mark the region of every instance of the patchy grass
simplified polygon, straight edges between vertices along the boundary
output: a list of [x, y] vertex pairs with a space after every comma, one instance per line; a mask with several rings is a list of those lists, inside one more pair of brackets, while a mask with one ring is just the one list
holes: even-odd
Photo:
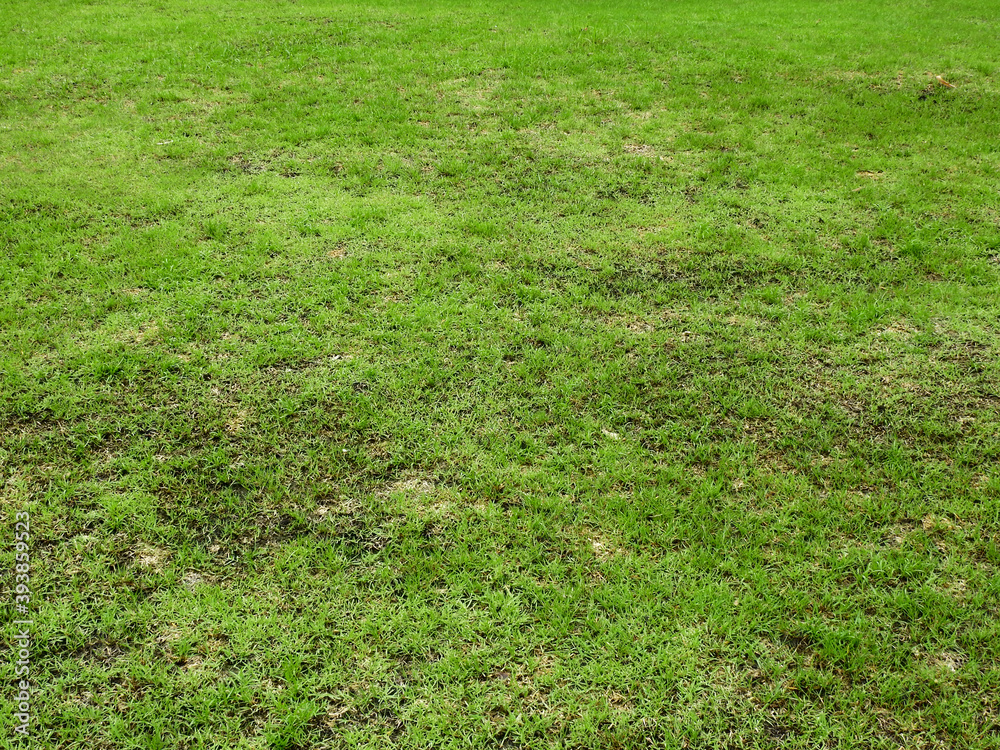
[[0, 474], [3, 516], [32, 512], [34, 744], [51, 748], [644, 747], [996, 747], [1000, 739], [1000, 367], [996, 7], [982, 0], [920, 4], [775, 2], [416, 4], [287, 2], [17, 3], [0, 29], [0, 379]]

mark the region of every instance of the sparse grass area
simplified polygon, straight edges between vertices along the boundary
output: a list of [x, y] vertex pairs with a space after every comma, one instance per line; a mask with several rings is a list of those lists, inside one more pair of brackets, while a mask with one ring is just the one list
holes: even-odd
[[[994, 748], [1000, 746], [1000, 117], [995, 2], [683, 1], [665, 3], [51, 2], [12, 1], [0, 18], [0, 481], [8, 539], [16, 511], [32, 512], [34, 746], [49, 748]], [[13, 545], [3, 542], [2, 567], [13, 568]], [[12, 686], [13, 660], [3, 657], [0, 674]]]

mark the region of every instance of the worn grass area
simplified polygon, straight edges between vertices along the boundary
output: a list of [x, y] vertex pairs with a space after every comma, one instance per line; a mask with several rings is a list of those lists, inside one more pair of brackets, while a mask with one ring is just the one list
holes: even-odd
[[[1000, 745], [1000, 272], [997, 5], [987, 0], [916, 2], [678, 0], [670, 3], [500, 3], [22, 2], [5, 2], [0, 33], [0, 475], [3, 519], [28, 509], [32, 519], [34, 746], [50, 748], [596, 748], [697, 747], [986, 748]], [[12, 685], [13, 661], [4, 656], [0, 676]]]

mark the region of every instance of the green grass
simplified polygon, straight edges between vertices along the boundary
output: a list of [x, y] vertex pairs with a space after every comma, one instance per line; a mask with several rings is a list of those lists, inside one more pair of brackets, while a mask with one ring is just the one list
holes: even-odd
[[[108, 2], [11, 2], [0, 13], [0, 505], [12, 541], [14, 512], [32, 513], [34, 746], [49, 748], [893, 748], [1000, 747], [1000, 67], [996, 55], [997, 4], [988, 0], [921, 2], [679, 0], [654, 2]], [[9, 689], [0, 711], [7, 731], [15, 709]], [[9, 647], [0, 666], [5, 685], [14, 683]], [[3, 543], [3, 569], [13, 568], [13, 544]]]

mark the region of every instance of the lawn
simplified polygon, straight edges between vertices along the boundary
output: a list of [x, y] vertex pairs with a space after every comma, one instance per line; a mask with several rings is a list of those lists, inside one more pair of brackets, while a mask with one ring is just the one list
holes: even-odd
[[[1000, 12], [995, 0], [768, 0], [425, 2], [7, 0], [0, 5], [0, 511], [4, 526], [3, 746], [97, 750], [229, 748], [998, 748], [1000, 737]], [[16, 620], [30, 617], [30, 741], [16, 732]], [[15, 610], [15, 514], [29, 514], [30, 607]]]

